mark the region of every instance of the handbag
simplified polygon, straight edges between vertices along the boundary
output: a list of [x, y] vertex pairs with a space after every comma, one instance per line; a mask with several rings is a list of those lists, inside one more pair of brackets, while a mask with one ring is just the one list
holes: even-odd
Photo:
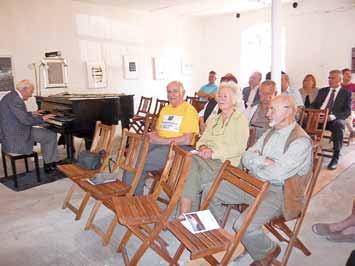
[[79, 153], [77, 161], [77, 164], [81, 167], [92, 170], [99, 169], [102, 163], [102, 159], [103, 159], [106, 153], [104, 150], [102, 150], [97, 153], [92, 152], [84, 150]]

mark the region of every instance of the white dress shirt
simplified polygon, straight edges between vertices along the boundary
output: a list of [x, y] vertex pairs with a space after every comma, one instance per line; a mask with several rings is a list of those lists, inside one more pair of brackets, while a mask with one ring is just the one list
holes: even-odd
[[[329, 101], [330, 97], [331, 94], [334, 88], [330, 88], [330, 89], [327, 96], [324, 101], [321, 107], [322, 110], [325, 109]], [[336, 90], [335, 92], [334, 99], [334, 103], [339, 92], [341, 87], [340, 86], [336, 88], [335, 89]]]

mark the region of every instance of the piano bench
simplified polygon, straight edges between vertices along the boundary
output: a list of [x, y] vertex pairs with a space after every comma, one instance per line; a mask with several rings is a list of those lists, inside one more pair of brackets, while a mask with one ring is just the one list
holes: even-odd
[[8, 158], [11, 162], [12, 169], [14, 182], [15, 187], [18, 188], [18, 183], [16, 167], [16, 160], [23, 159], [24, 159], [27, 174], [29, 171], [28, 164], [28, 160], [26, 159], [33, 157], [34, 159], [35, 168], [38, 182], [41, 182], [39, 165], [38, 156], [37, 152], [34, 152], [34, 150], [31, 154], [25, 155], [27, 154], [22, 154], [10, 153], [2, 151], [2, 158], [3, 166], [5, 177], [8, 177], [7, 166], [6, 158]]

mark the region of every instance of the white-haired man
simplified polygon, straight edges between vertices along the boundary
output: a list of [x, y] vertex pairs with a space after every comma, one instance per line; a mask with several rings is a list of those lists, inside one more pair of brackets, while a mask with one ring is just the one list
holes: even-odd
[[29, 112], [27, 111], [25, 103], [33, 94], [34, 88], [33, 84], [28, 80], [22, 80], [16, 85], [16, 89], [4, 96], [0, 103], [0, 122], [2, 145], [2, 150], [6, 152], [21, 154], [28, 154], [32, 153], [34, 141], [40, 143], [43, 155], [44, 163], [44, 169], [46, 172], [50, 172], [55, 169], [58, 160], [57, 147], [57, 142], [56, 133], [44, 128], [36, 127], [32, 127], [34, 126], [42, 124], [49, 119], [53, 118], [54, 114], [41, 115], [41, 111]]
[[[194, 140], [194, 136], [198, 134], [199, 130], [198, 121], [198, 113], [192, 105], [184, 101], [184, 97], [185, 91], [182, 83], [178, 81], [172, 81], [167, 86], [167, 95], [169, 104], [162, 109], [159, 115], [155, 131], [148, 134], [150, 142], [148, 157], [141, 177], [145, 177], [148, 171], [157, 170], [161, 169], [163, 167], [167, 157], [170, 143], [174, 142], [179, 145], [185, 146], [187, 150]], [[144, 179], [145, 178], [141, 178], [134, 195], [142, 195], [144, 186]], [[124, 178], [125, 182], [130, 184], [133, 180], [133, 174], [125, 173]]]

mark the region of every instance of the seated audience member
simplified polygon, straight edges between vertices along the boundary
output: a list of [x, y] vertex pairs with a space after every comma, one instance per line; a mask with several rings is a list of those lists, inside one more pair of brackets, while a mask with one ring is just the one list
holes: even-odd
[[204, 85], [203, 85], [197, 93], [198, 96], [200, 101], [207, 101], [214, 98], [218, 87], [217, 86], [215, 83], [216, 79], [216, 73], [215, 71], [211, 71], [209, 72], [208, 83]]
[[355, 250], [353, 250], [350, 255], [347, 261], [345, 266], [355, 266]]
[[312, 231], [316, 234], [323, 236], [325, 236], [327, 240], [337, 242], [355, 242], [355, 200], [353, 203], [352, 212], [349, 216], [342, 220], [337, 222], [331, 223], [318, 223], [313, 225], [312, 227]]
[[[181, 145], [187, 149], [193, 149], [189, 148], [193, 141], [195, 135], [199, 134], [198, 123], [198, 115], [194, 107], [190, 104], [184, 101], [184, 97], [185, 91], [182, 83], [178, 81], [172, 81], [167, 86], [167, 96], [169, 103], [167, 106], [163, 107], [159, 115], [155, 131], [148, 133], [150, 143], [148, 157], [143, 170], [142, 177], [135, 192], [135, 195], [143, 195], [144, 179], [148, 171], [157, 170], [161, 169], [166, 161], [170, 143], [174, 142], [179, 145]], [[124, 175], [124, 181], [129, 184], [131, 184], [133, 180], [133, 176], [130, 172]]]
[[230, 160], [235, 167], [239, 165], [241, 156], [247, 145], [249, 133], [248, 122], [246, 118], [242, 112], [238, 111], [238, 105], [242, 104], [242, 96], [240, 91], [235, 82], [230, 81], [221, 83], [217, 94], [217, 101], [221, 113], [208, 119], [206, 129], [197, 143], [198, 154], [193, 155], [191, 168], [185, 184], [183, 193], [181, 199], [181, 213], [185, 213], [199, 208], [200, 193], [202, 193], [203, 185], [213, 181], [217, 175], [222, 165], [225, 160]]
[[333, 70], [329, 72], [328, 83], [329, 81], [329, 87], [327, 87], [320, 89], [316, 98], [310, 107], [314, 108], [321, 109], [329, 108], [329, 113], [328, 122], [326, 128], [331, 131], [331, 138], [333, 142], [333, 157], [328, 165], [328, 169], [332, 170], [336, 169], [338, 162], [343, 141], [345, 126], [345, 120], [350, 116], [351, 112], [351, 93], [343, 88], [341, 86], [341, 72], [338, 70]]
[[353, 102], [352, 103], [352, 115], [349, 116], [346, 120], [346, 125], [351, 135], [350, 134], [350, 138], [354, 136], [355, 134], [355, 130], [353, 127], [353, 119], [355, 116], [355, 83], [352, 83], [352, 73], [350, 69], [346, 68], [342, 70], [343, 78], [342, 87], [352, 93]]
[[33, 84], [28, 80], [22, 80], [16, 85], [16, 89], [10, 92], [3, 97], [0, 103], [0, 126], [2, 134], [2, 150], [9, 153], [24, 154], [32, 154], [34, 141], [40, 143], [44, 161], [44, 169], [46, 172], [50, 172], [56, 169], [56, 164], [58, 160], [57, 145], [57, 134], [45, 128], [36, 127], [32, 127], [42, 124], [49, 119], [53, 118], [56, 115], [50, 114], [42, 115], [40, 110], [32, 112], [28, 112], [25, 103], [32, 96], [34, 89]]
[[289, 76], [286, 74], [282, 74], [281, 77], [281, 95], [287, 96], [291, 96], [293, 98], [295, 103], [297, 107], [302, 107], [304, 106], [302, 98], [300, 93], [299, 90], [293, 89], [295, 88], [290, 88], [289, 83]]
[[[271, 129], [266, 132], [256, 143], [243, 154], [242, 159], [243, 166], [248, 169], [250, 173], [260, 179], [269, 181], [271, 183], [265, 197], [261, 202], [251, 223], [242, 239], [242, 243], [251, 256], [254, 260], [251, 266], [264, 265], [270, 265], [273, 258], [277, 257], [280, 252], [280, 247], [269, 238], [265, 233], [263, 229], [263, 225], [278, 217], [283, 215], [287, 221], [294, 218], [300, 213], [304, 199], [303, 195], [312, 171], [312, 141], [305, 131], [296, 123], [295, 118], [297, 110], [292, 97], [288, 96], [276, 96], [271, 102], [267, 115]], [[221, 184], [210, 204], [209, 208], [217, 219], [222, 219], [224, 211], [224, 204], [237, 204], [244, 203], [249, 204], [253, 201], [248, 194], [226, 182]], [[233, 227], [235, 230], [239, 230], [249, 210], [245, 210], [237, 219]], [[212, 184], [208, 184], [203, 191], [203, 197], [207, 195], [208, 191]]]
[[270, 106], [271, 100], [275, 97], [276, 93], [276, 86], [275, 81], [267, 80], [262, 83], [258, 92], [260, 99], [260, 103], [251, 108], [249, 114], [247, 108], [246, 113], [248, 118], [250, 127], [256, 127], [256, 139], [259, 139], [264, 132], [269, 128], [269, 122], [267, 119], [266, 115]]
[[318, 90], [316, 86], [316, 81], [315, 77], [311, 74], [307, 74], [304, 78], [303, 81], [303, 85], [301, 89], [299, 91], [302, 97], [302, 98], [304, 105], [305, 108], [310, 108], [311, 105], [315, 99], [318, 93]]
[[246, 109], [249, 109], [256, 105], [260, 102], [259, 97], [258, 91], [260, 86], [260, 83], [262, 78], [262, 74], [259, 72], [254, 72], [249, 78], [249, 86], [244, 88], [243, 91], [243, 98], [244, 104]]
[[[214, 97], [208, 101], [208, 102], [204, 107], [199, 113], [199, 117], [200, 133], [201, 135], [204, 131], [206, 126], [206, 122], [209, 117], [217, 115], [220, 111], [218, 107], [217, 102]], [[220, 82], [234, 81], [237, 85], [238, 83], [237, 78], [232, 74], [231, 73], [227, 73], [226, 75], [222, 77]]]

